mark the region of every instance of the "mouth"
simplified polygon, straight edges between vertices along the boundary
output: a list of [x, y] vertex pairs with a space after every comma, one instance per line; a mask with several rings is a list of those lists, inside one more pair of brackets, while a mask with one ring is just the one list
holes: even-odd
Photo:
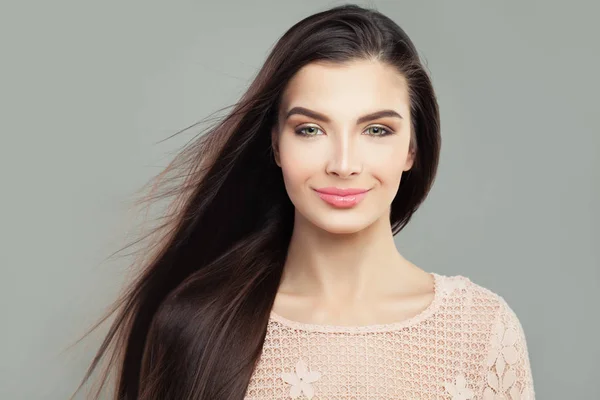
[[322, 188], [318, 189], [314, 189], [318, 196], [327, 203], [337, 208], [349, 208], [353, 207], [362, 201], [366, 196], [370, 189], [362, 189], [352, 188], [348, 189], [334, 188]]

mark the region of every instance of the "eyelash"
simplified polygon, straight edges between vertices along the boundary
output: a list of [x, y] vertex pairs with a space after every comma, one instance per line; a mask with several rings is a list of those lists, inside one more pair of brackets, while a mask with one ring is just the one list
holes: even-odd
[[[376, 135], [368, 135], [371, 136], [378, 137], [382, 137], [394, 134], [394, 131], [384, 126], [380, 125], [372, 125], [367, 128], [367, 130], [374, 127], [381, 129], [382, 129], [388, 133]], [[315, 128], [320, 130], [320, 128], [310, 125], [312, 126], [304, 126], [300, 128], [295, 130], [295, 133], [300, 136], [307, 137], [311, 137], [318, 136], [320, 135], [311, 135], [304, 133], [302, 133], [303, 130], [309, 128]]]

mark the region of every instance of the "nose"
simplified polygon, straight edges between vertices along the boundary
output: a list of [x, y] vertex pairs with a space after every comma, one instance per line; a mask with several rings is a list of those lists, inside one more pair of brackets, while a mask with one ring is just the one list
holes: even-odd
[[353, 133], [348, 132], [338, 135], [333, 135], [329, 136], [331, 149], [326, 169], [327, 174], [332, 174], [342, 178], [346, 178], [361, 172], [362, 168], [362, 164], [358, 140]]

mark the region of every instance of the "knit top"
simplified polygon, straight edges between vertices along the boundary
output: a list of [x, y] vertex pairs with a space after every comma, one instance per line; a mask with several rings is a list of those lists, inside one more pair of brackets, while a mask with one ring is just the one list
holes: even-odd
[[457, 400], [492, 399], [533, 400], [535, 396], [529, 357], [524, 331], [515, 313], [502, 297], [462, 276], [448, 276], [432, 273], [434, 280], [434, 298], [430, 305], [416, 316], [399, 322], [375, 325], [343, 326], [312, 324], [293, 321], [271, 311], [262, 351], [247, 388], [245, 400], [289, 399], [392, 400], [404, 399]]

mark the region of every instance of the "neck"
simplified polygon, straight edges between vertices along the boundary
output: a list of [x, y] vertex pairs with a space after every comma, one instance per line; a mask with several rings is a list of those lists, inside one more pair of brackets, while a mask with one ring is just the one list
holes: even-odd
[[280, 290], [289, 293], [300, 293], [304, 296], [317, 297], [330, 302], [356, 301], [396, 290], [402, 277], [415, 272], [415, 266], [404, 258], [398, 251], [394, 242], [388, 217], [384, 216], [363, 230], [354, 233], [336, 234], [324, 230], [297, 215], [287, 258], [284, 268]]

